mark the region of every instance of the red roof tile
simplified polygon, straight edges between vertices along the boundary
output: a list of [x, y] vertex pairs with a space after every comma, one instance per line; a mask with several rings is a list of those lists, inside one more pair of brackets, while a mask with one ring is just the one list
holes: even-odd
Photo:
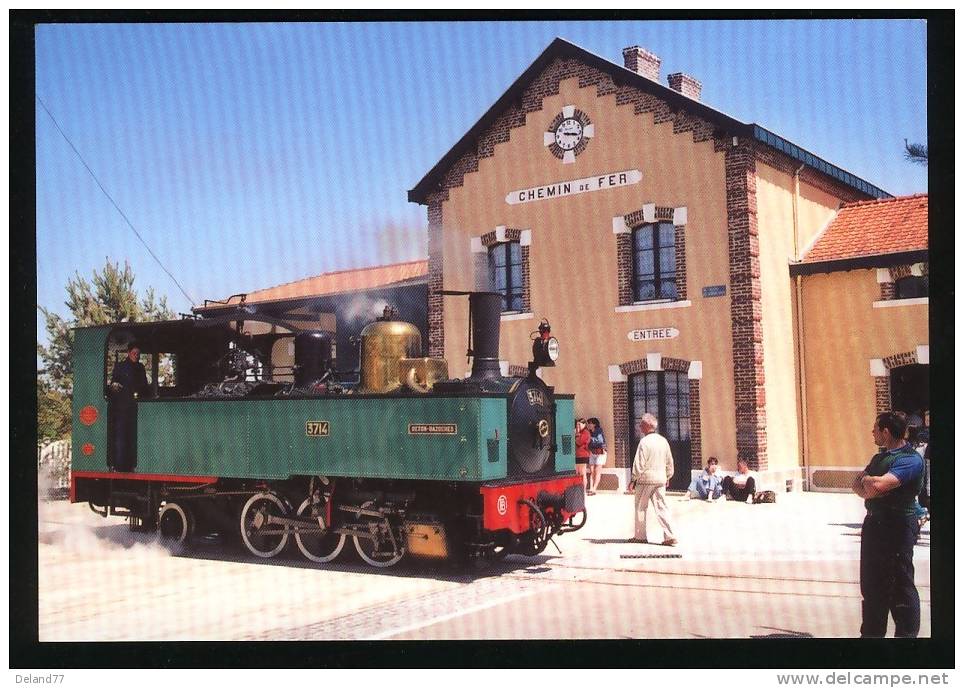
[[805, 256], [802, 262], [811, 263], [928, 249], [928, 194], [919, 194], [910, 196], [845, 204]]
[[[428, 260], [419, 260], [409, 262], [331, 272], [248, 293], [244, 302], [248, 303], [263, 302], [327, 295], [381, 287], [428, 276]], [[235, 304], [240, 302], [240, 297], [232, 296], [226, 303]], [[223, 304], [210, 304], [215, 307]]]

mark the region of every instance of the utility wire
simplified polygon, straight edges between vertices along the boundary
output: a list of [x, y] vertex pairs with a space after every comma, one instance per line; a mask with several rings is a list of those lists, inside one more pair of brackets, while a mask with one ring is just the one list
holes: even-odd
[[37, 100], [51, 119], [60, 133], [104, 194], [147, 250], [150, 255], [171, 279], [193, 307], [196, 303], [153, 251], [142, 236], [130, 221], [127, 216], [110, 195], [83, 157], [59, 124], [56, 119], [40, 97], [36, 96]]

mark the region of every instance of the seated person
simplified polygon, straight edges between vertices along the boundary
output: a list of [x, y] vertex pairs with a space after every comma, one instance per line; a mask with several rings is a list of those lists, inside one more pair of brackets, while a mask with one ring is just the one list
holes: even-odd
[[746, 501], [755, 494], [756, 488], [754, 475], [749, 469], [747, 459], [740, 458], [737, 464], [737, 473], [732, 476], [728, 476], [723, 479], [722, 484], [723, 493], [730, 499], [738, 501]]
[[719, 462], [716, 457], [710, 457], [706, 467], [702, 474], [693, 479], [688, 488], [691, 498], [704, 500], [711, 499], [719, 499], [722, 494], [722, 481], [716, 474]]

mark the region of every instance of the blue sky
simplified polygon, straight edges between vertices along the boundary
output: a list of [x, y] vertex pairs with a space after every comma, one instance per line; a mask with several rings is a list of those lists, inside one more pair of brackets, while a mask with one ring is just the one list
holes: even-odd
[[[640, 44], [663, 58], [661, 76], [681, 70], [703, 81], [702, 101], [738, 119], [755, 122], [896, 195], [926, 192], [926, 170], [903, 160], [903, 139], [926, 143], [926, 25], [920, 20], [676, 21], [138, 25], [42, 25], [36, 29], [36, 90], [85, 159], [155, 252], [197, 302], [283, 283], [327, 271], [425, 257], [425, 208], [407, 202], [407, 193], [557, 35], [620, 65], [622, 47]], [[85, 170], [44, 111], [36, 105], [38, 303], [64, 313], [64, 284], [75, 271], [87, 277], [108, 259], [132, 264], [140, 291], [151, 285], [182, 313], [191, 305], [153, 260]]]

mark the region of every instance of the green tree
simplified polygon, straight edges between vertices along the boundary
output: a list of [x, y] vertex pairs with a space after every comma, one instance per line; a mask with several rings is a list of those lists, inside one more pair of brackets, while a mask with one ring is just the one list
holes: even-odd
[[108, 259], [103, 269], [94, 272], [90, 281], [77, 274], [68, 279], [66, 287], [67, 297], [65, 303], [70, 313], [70, 320], [43, 307], [38, 307], [45, 320], [47, 344], [38, 343], [37, 351], [40, 362], [38, 370], [38, 429], [40, 438], [54, 440], [69, 436], [70, 429], [73, 376], [72, 356], [73, 344], [73, 328], [119, 322], [141, 322], [174, 318], [165, 297], [157, 298], [153, 290], [149, 288], [141, 298], [134, 287], [135, 275], [126, 261], [123, 268]]

